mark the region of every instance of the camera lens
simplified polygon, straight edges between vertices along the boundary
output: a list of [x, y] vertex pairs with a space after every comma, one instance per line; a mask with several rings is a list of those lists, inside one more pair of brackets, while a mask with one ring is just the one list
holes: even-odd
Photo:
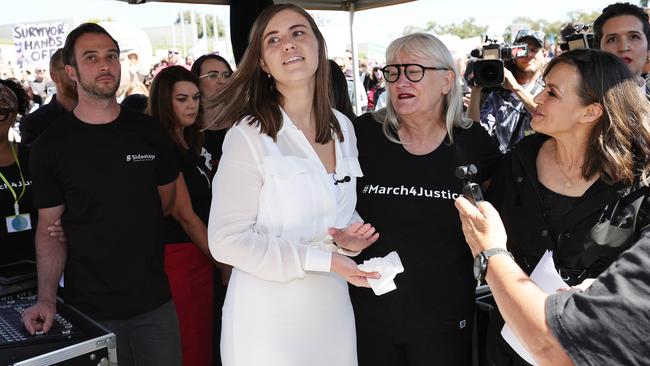
[[474, 69], [475, 81], [476, 85], [483, 87], [493, 87], [498, 86], [502, 84], [504, 80], [504, 72], [503, 70], [504, 66], [502, 60], [481, 60], [474, 63]]

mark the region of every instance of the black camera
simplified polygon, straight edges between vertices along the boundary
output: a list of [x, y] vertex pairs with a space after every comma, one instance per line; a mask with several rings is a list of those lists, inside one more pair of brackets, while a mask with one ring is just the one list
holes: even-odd
[[503, 43], [498, 43], [496, 40], [486, 37], [486, 44], [480, 49], [476, 49], [471, 52], [471, 56], [478, 59], [468, 63], [466, 75], [466, 83], [471, 86], [475, 85], [482, 87], [496, 87], [502, 85], [504, 81], [504, 61], [509, 61], [514, 59], [528, 56], [528, 45], [524, 43], [510, 45]]
[[594, 34], [590, 32], [590, 24], [577, 24], [573, 26], [573, 32], [563, 37], [565, 42], [560, 45], [561, 50], [566, 51], [578, 49], [589, 48], [593, 48]]
[[462, 193], [465, 198], [475, 205], [479, 202], [484, 201], [481, 188], [479, 184], [472, 182], [472, 177], [477, 174], [477, 169], [475, 165], [471, 164], [465, 166], [458, 166], [455, 170], [455, 174], [457, 178], [463, 181], [463, 186]]

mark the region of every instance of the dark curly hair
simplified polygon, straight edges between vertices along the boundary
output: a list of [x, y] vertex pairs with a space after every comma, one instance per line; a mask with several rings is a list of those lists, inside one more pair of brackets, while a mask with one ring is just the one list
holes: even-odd
[[8, 87], [13, 91], [17, 98], [17, 114], [23, 116], [26, 114], [27, 108], [29, 104], [29, 99], [25, 91], [21, 85], [18, 81], [14, 79], [10, 79], [2, 80], [0, 78], [0, 83]]

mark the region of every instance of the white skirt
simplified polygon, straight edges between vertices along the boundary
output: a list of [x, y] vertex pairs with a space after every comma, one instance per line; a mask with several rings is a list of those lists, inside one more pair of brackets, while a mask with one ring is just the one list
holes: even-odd
[[310, 272], [303, 278], [284, 283], [263, 280], [233, 267], [222, 314], [221, 349], [222, 362], [224, 366], [357, 366], [355, 322], [346, 280], [333, 273]]

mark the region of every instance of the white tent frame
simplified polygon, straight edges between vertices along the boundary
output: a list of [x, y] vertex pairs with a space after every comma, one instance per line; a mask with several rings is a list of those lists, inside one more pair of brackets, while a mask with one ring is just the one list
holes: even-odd
[[[356, 87], [359, 81], [358, 58], [353, 29], [355, 12], [358, 11], [410, 2], [415, 0], [311, 0], [275, 0], [274, 3], [293, 3], [309, 10], [327, 10], [348, 11], [349, 15], [349, 23], [351, 50], [352, 54], [353, 79], [355, 93], [354, 108], [357, 115], [361, 115], [361, 96], [356, 91]], [[189, 3], [199, 4], [230, 5], [230, 0], [118, 0], [134, 4], [140, 4], [148, 2]], [[237, 2], [243, 0], [233, 0]]]

